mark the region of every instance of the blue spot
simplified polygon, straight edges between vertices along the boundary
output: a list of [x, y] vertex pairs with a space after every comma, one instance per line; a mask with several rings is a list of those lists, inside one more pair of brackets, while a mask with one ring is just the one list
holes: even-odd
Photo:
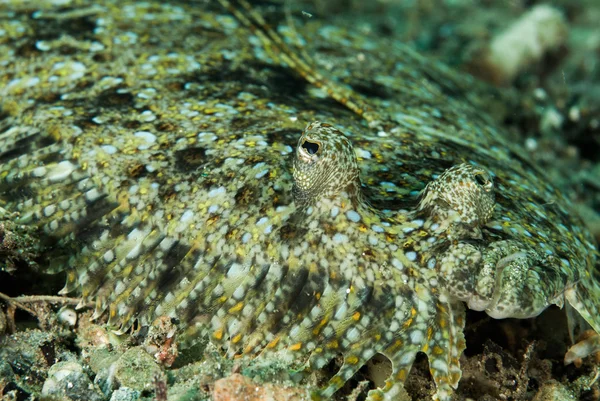
[[251, 238], [251, 234], [249, 233], [245, 233], [242, 238], [242, 242], [244, 243], [248, 243]]
[[346, 213], [347, 218], [355, 223], [360, 221], [360, 216], [356, 211], [352, 210], [351, 210]]

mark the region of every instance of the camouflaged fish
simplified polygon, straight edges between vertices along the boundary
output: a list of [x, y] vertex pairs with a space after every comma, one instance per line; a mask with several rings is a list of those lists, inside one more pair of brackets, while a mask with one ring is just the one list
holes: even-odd
[[[157, 2], [106, 2], [64, 10], [48, 4], [32, 15], [28, 7], [1, 22], [13, 36], [2, 45], [0, 145], [0, 205], [20, 223], [36, 226], [47, 249], [46, 271], [68, 271], [64, 294], [74, 292], [96, 303], [96, 318], [108, 313], [108, 325], [125, 333], [135, 322], [145, 326], [161, 315], [179, 318], [182, 340], [191, 343], [206, 334], [231, 356], [277, 352], [295, 368], [319, 369], [338, 356], [344, 357], [341, 368], [315, 398], [333, 396], [373, 355], [382, 354], [392, 361], [392, 372], [384, 387], [369, 392], [369, 400], [392, 399], [399, 393], [418, 352], [426, 353], [436, 387], [434, 399], [449, 400], [461, 377], [459, 359], [464, 349], [465, 306], [496, 318], [536, 316], [550, 305], [566, 306], [573, 322], [581, 318], [600, 333], [599, 288], [595, 273], [596, 247], [565, 199], [485, 115], [484, 86], [425, 59], [397, 43], [392, 56], [403, 62], [383, 63], [368, 45], [359, 50], [369, 57], [350, 80], [372, 87], [387, 87], [386, 96], [364, 96], [317, 73], [310, 59], [299, 56], [247, 3], [220, 1], [235, 17], [200, 6], [174, 6]], [[361, 41], [348, 31], [326, 38], [341, 60], [354, 54]], [[598, 349], [592, 339], [572, 347], [569, 358], [582, 357]], [[303, 78], [321, 90], [317, 94], [299, 84]], [[81, 28], [64, 33], [65, 20]], [[258, 40], [245, 41], [244, 29], [249, 29]]]

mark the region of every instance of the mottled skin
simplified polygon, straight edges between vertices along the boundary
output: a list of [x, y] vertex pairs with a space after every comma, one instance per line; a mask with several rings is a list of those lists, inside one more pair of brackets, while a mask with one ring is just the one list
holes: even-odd
[[[242, 1], [236, 8], [221, 0], [273, 56], [352, 111], [354, 115], [302, 93], [299, 99], [269, 86], [277, 71], [265, 66], [236, 70], [237, 78], [202, 80], [232, 68], [256, 57], [246, 49], [234, 54], [229, 50], [241, 44], [227, 35], [232, 23], [208, 10], [179, 10], [163, 3], [103, 3], [104, 8], [81, 11], [86, 15], [99, 13], [97, 27], [89, 35], [25, 58], [23, 46], [37, 39], [29, 8], [14, 21], [25, 26], [12, 42], [1, 42], [0, 57], [10, 56], [1, 77], [3, 99], [0, 126], [0, 207], [19, 214], [18, 223], [39, 227], [45, 250], [47, 271], [68, 270], [64, 293], [78, 291], [84, 301], [96, 301], [96, 318], [107, 314], [110, 326], [125, 333], [137, 319], [143, 326], [164, 315], [178, 317], [181, 341], [191, 343], [206, 334], [230, 355], [278, 352], [298, 369], [317, 369], [341, 354], [344, 364], [319, 395], [330, 397], [377, 352], [392, 360], [393, 371], [384, 388], [370, 392], [370, 399], [395, 399], [419, 350], [427, 354], [436, 387], [435, 398], [447, 401], [460, 378], [459, 358], [464, 348], [464, 305], [496, 317], [533, 317], [550, 305], [568, 304], [573, 326], [588, 324], [598, 333], [598, 284], [594, 277], [595, 247], [580, 221], [570, 213], [569, 203], [481, 111], [473, 107], [473, 99], [455, 94], [477, 84], [400, 47], [403, 64], [380, 74], [395, 91], [392, 99], [365, 98], [316, 72], [308, 60], [300, 58]], [[598, 347], [589, 340], [574, 347], [569, 358], [584, 356]], [[138, 38], [161, 37], [138, 47], [125, 42], [134, 36], [124, 29], [135, 31]], [[63, 51], [89, 47], [92, 40], [106, 45], [101, 52]], [[198, 43], [178, 39], [199, 29]], [[177, 39], [161, 47], [171, 29]], [[154, 12], [156, 25], [143, 22]], [[353, 116], [363, 117], [373, 128], [368, 128]], [[299, 137], [304, 121], [311, 121]]]

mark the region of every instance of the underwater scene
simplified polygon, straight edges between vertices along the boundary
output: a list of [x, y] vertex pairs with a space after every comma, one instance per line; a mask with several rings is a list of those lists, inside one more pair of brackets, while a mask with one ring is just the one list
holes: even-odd
[[533, 401], [600, 400], [600, 7], [599, 1], [373, 0], [181, 0], [0, 0], [0, 398], [4, 400], [137, 401], [295, 401], [522, 400]]

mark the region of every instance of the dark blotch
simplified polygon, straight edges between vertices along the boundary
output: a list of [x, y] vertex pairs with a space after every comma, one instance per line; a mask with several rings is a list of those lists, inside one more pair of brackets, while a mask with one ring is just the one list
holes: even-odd
[[103, 108], [121, 108], [125, 106], [133, 105], [134, 96], [130, 93], [120, 93], [113, 89], [108, 89], [98, 95], [95, 100], [97, 106]]
[[56, 355], [55, 348], [53, 344], [49, 342], [50, 343], [45, 343], [40, 346], [40, 349], [45, 360], [49, 367], [56, 363]]
[[207, 163], [206, 153], [206, 149], [202, 147], [194, 147], [181, 150], [175, 152], [176, 166], [180, 171], [187, 172], [196, 171], [206, 163]]
[[243, 206], [247, 206], [253, 203], [257, 198], [258, 194], [256, 188], [246, 185], [238, 190], [234, 198], [236, 202], [236, 205]]

